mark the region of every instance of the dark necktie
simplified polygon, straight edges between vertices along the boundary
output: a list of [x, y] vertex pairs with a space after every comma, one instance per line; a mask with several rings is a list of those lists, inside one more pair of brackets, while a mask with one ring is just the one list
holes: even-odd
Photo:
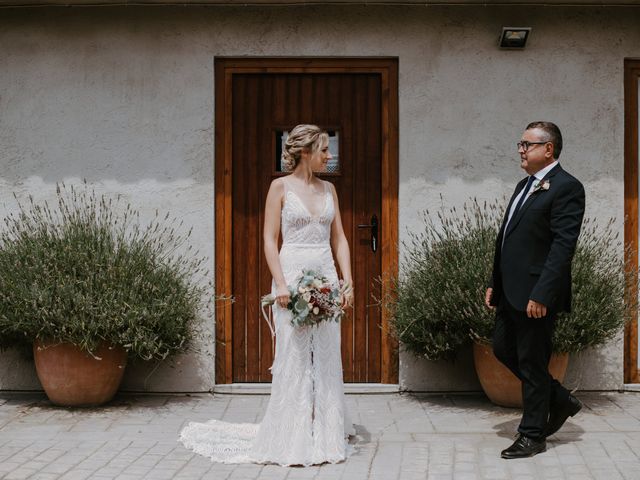
[[531, 175], [528, 179], [527, 183], [522, 192], [522, 194], [517, 204], [511, 217], [512, 220], [517, 214], [523, 203], [532, 184], [535, 179], [535, 176]]

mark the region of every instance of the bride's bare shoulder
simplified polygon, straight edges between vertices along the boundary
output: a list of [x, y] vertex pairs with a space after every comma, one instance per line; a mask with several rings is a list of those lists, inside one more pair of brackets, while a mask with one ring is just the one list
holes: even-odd
[[285, 186], [285, 181], [284, 177], [280, 177], [273, 179], [270, 185], [270, 190], [272, 190], [275, 192], [284, 192]]
[[276, 199], [282, 204], [284, 200], [286, 190], [284, 177], [278, 177], [271, 182], [267, 196], [267, 198]]
[[335, 186], [330, 181], [324, 180], [320, 180], [324, 183], [326, 190], [334, 194], [336, 193]]

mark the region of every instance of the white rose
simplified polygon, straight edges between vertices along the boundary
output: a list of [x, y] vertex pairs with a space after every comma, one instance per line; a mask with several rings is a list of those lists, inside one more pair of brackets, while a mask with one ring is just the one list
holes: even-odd
[[314, 307], [313, 309], [313, 313], [316, 315], [318, 314], [320, 310], [319, 309], [318, 307]]

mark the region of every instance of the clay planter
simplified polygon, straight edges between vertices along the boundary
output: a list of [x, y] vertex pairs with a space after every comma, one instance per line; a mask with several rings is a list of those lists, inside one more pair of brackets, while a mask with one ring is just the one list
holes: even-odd
[[[491, 345], [477, 342], [473, 345], [474, 361], [477, 374], [484, 392], [494, 404], [506, 407], [522, 407], [521, 381], [497, 359], [493, 353]], [[563, 380], [567, 369], [569, 356], [566, 352], [562, 354], [553, 354], [550, 360], [549, 369], [551, 375], [559, 381]]]
[[100, 360], [94, 358], [71, 343], [43, 342], [38, 340], [34, 343], [33, 350], [37, 374], [48, 397], [52, 403], [62, 406], [96, 406], [107, 402], [113, 398], [121, 382], [126, 365], [127, 355], [125, 350], [120, 347], [107, 346], [104, 342], [94, 353]]

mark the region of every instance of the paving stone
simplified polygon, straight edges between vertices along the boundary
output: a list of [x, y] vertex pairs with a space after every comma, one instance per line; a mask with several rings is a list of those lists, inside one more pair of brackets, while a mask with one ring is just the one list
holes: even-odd
[[[55, 463], [51, 463], [45, 466], [40, 468], [40, 471], [45, 472], [51, 474], [55, 474], [59, 476], [69, 471], [72, 467], [71, 465], [60, 463], [57, 460]], [[28, 465], [30, 467], [35, 466], [30, 461]], [[40, 464], [40, 462], [37, 463]]]
[[38, 472], [39, 473], [36, 473], [30, 477], [29, 476], [30, 480], [56, 480], [59, 478], [59, 474]]
[[[172, 480], [198, 480], [206, 478], [205, 473], [195, 474], [181, 473], [177, 473], [173, 478]], [[210, 477], [213, 479], [217, 480], [221, 479], [222, 480], [226, 478], [223, 476], [221, 477]]]
[[147, 467], [129, 466], [131, 467], [127, 467], [125, 471], [127, 474], [131, 474], [137, 476], [138, 478], [142, 478], [150, 472], [152, 468], [151, 467]]
[[95, 471], [95, 475], [100, 476], [107, 476], [114, 477], [119, 475], [123, 472], [124, 474], [123, 469], [119, 468], [107, 467], [104, 467], [100, 468]]
[[74, 469], [69, 471], [58, 478], [61, 480], [84, 480], [91, 477], [94, 471], [92, 470], [82, 470]]
[[453, 480], [453, 478], [451, 474], [447, 474], [435, 473], [429, 472], [427, 476], [427, 480]]
[[22, 465], [22, 462], [18, 462], [8, 461], [4, 462], [4, 461], [0, 463], [0, 476], [17, 469]]
[[456, 473], [455, 478], [455, 480], [477, 480], [481, 478], [475, 473], [470, 472], [466, 472], [464, 473]]
[[[293, 478], [300, 480], [306, 480], [314, 478], [319, 474], [319, 467], [311, 467], [303, 468], [297, 467], [295, 468], [289, 469], [289, 472], [286, 478], [289, 480]], [[258, 478], [262, 479], [262, 474], [263, 473], [259, 472], [259, 476]], [[229, 477], [233, 479], [233, 476]]]
[[456, 476], [457, 476], [462, 473], [466, 473], [473, 472], [475, 471], [476, 467], [475, 463], [467, 462], [462, 462], [456, 461], [454, 468], [454, 469]]
[[171, 480], [175, 476], [177, 472], [175, 470], [153, 469], [145, 475], [144, 479], [163, 480]]
[[81, 480], [120, 479], [230, 480], [237, 479], [284, 480], [308, 479], [325, 480], [402, 480], [551, 479], [640, 480], [640, 393], [586, 393], [579, 395], [586, 407], [548, 441], [548, 451], [530, 459], [504, 461], [498, 454], [511, 443], [520, 415], [518, 410], [492, 406], [482, 395], [410, 395], [406, 394], [348, 395], [347, 403], [356, 422], [359, 439], [356, 453], [344, 463], [305, 468], [288, 468], [276, 466], [216, 464], [183, 448], [176, 440], [179, 430], [190, 421], [205, 421], [211, 418], [223, 418], [251, 422], [262, 417], [269, 397], [241, 395], [134, 395], [120, 395], [113, 404], [102, 409], [68, 410], [54, 408], [37, 395], [0, 396], [0, 478]]
[[21, 467], [8, 473], [3, 477], [3, 480], [22, 480], [29, 479], [35, 475], [38, 471], [28, 468]]
[[72, 470], [59, 477], [59, 480], [84, 480], [90, 478], [93, 473], [93, 470]]

